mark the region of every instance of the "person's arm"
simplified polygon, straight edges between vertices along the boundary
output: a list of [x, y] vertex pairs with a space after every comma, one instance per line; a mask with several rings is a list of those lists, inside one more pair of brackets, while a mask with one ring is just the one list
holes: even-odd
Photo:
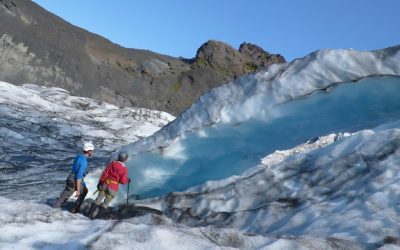
[[78, 162], [78, 169], [76, 173], [75, 178], [76, 180], [81, 179], [85, 176], [87, 167], [87, 161], [86, 161], [82, 159]]
[[80, 191], [82, 179], [76, 179], [75, 181], [75, 185], [76, 193], [75, 197], [78, 197], [80, 195]]
[[81, 159], [78, 163], [78, 168], [77, 172], [75, 176], [75, 185], [76, 195], [74, 196], [78, 197], [80, 193], [80, 191], [82, 180], [85, 174], [87, 167], [87, 161], [82, 161]]
[[130, 182], [130, 179], [128, 177], [128, 172], [126, 168], [124, 168], [124, 171], [121, 177], [120, 182], [122, 184], [126, 184]]

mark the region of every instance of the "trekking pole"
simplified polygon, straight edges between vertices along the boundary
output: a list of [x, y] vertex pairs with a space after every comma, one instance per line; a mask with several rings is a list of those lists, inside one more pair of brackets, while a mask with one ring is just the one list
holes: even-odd
[[129, 202], [129, 186], [130, 186], [128, 182], [127, 191], [127, 206]]

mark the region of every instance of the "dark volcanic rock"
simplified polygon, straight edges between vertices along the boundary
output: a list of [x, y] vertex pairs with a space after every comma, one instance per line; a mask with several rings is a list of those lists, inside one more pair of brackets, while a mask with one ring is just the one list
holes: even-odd
[[222, 75], [225, 75], [231, 77], [236, 77], [240, 75], [251, 73], [259, 69], [267, 66], [273, 63], [284, 63], [285, 59], [280, 55], [272, 55], [255, 45], [248, 43], [244, 43], [240, 45], [239, 51], [227, 44], [221, 42], [210, 40], [204, 44], [198, 49], [196, 57], [196, 63], [209, 66]]
[[262, 49], [261, 47], [248, 43], [242, 43], [239, 48], [240, 52], [248, 57], [250, 62], [254, 63], [257, 67], [265, 67], [271, 64], [276, 63], [284, 63], [285, 61], [284, 57], [279, 54], [270, 54]]
[[199, 63], [203, 63], [211, 67], [216, 70], [228, 72], [230, 71], [234, 72], [238, 72], [242, 71], [244, 60], [243, 56], [239, 52], [229, 45], [221, 42], [211, 40], [202, 45], [198, 50], [196, 56], [196, 61]]
[[284, 58], [279, 55], [271, 55], [254, 45], [244, 44], [239, 51], [226, 44], [214, 41], [210, 41], [201, 46], [195, 59], [182, 59], [159, 54], [146, 50], [130, 49], [124, 48], [97, 35], [72, 25], [58, 17], [48, 12], [30, 0], [0, 0], [0, 80], [16, 84], [31, 83], [48, 86], [57, 86], [68, 90], [75, 95], [85, 96], [112, 103], [121, 106], [134, 106], [162, 110], [176, 115], [188, 107], [202, 94], [211, 88], [218, 86], [232, 79], [244, 74], [253, 72], [272, 63], [284, 62]]

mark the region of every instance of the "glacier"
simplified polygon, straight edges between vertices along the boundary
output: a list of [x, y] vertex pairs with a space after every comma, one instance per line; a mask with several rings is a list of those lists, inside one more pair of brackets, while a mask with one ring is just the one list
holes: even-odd
[[372, 130], [362, 130], [344, 139], [340, 139], [331, 144], [304, 154], [298, 154], [272, 167], [258, 166], [239, 178], [221, 184], [213, 183], [192, 188], [185, 192], [172, 192], [164, 201], [163, 208], [175, 219], [185, 217], [185, 223], [192, 226], [206, 225], [215, 222], [218, 226], [239, 228], [243, 231], [268, 235], [281, 235], [286, 234], [297, 236], [306, 233], [315, 236], [329, 236], [349, 239], [360, 242], [378, 242], [388, 235], [399, 235], [399, 210], [397, 198], [400, 182], [400, 121], [380, 126]]
[[[400, 170], [400, 100], [397, 96], [400, 86], [400, 46], [375, 51], [365, 52], [350, 50], [321, 50], [287, 64], [271, 66], [263, 71], [243, 77], [206, 93], [189, 109], [176, 118], [162, 112], [129, 108], [124, 109], [85, 98], [71, 96], [65, 90], [28, 85], [19, 87], [0, 81], [0, 151], [0, 169], [1, 173], [0, 204], [0, 248], [51, 249], [128, 249], [395, 249], [400, 247], [400, 211], [398, 203]], [[61, 209], [52, 209], [49, 205], [61, 190], [76, 149], [83, 139], [92, 140], [98, 148], [94, 157], [89, 160], [90, 172], [87, 176], [88, 189], [93, 191], [104, 164], [122, 148], [129, 151], [131, 158], [128, 164], [132, 190], [131, 203], [126, 205], [126, 189], [122, 188], [114, 202], [108, 220], [89, 220], [84, 215], [94, 195], [90, 192], [84, 204], [82, 214], [71, 214]]]
[[390, 48], [383, 51], [367, 52], [360, 52], [349, 50], [322, 50], [288, 64], [282, 65], [272, 65], [268, 70], [244, 77], [224, 86], [215, 89], [200, 98], [193, 106], [174, 121], [152, 136], [126, 147], [131, 154], [136, 156], [128, 164], [132, 176], [136, 177], [135, 194], [143, 198], [161, 196], [173, 191], [182, 191], [194, 185], [198, 185], [208, 180], [216, 180], [243, 173], [246, 169], [259, 165], [260, 159], [276, 150], [288, 149], [315, 137], [338, 132], [353, 132], [400, 119], [400, 102], [397, 94], [400, 88], [398, 75], [400, 71], [398, 48]]

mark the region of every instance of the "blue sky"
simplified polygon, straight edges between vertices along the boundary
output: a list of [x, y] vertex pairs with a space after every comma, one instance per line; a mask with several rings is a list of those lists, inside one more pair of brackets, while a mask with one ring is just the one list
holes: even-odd
[[94, 0], [70, 0], [66, 1], [44, 0], [33, 0], [39, 5], [75, 25], [105, 37], [114, 42], [128, 48], [146, 49], [159, 53], [178, 57], [193, 58], [198, 48], [205, 42], [211, 39], [225, 42], [237, 49], [242, 42], [247, 42], [255, 44], [272, 53], [280, 53], [289, 61], [306, 55], [313, 51], [323, 48], [352, 48], [358, 50], [373, 50], [400, 44], [400, 19], [399, 15], [400, 5], [400, 0], [238, 0], [118, 0], [114, 1]]

